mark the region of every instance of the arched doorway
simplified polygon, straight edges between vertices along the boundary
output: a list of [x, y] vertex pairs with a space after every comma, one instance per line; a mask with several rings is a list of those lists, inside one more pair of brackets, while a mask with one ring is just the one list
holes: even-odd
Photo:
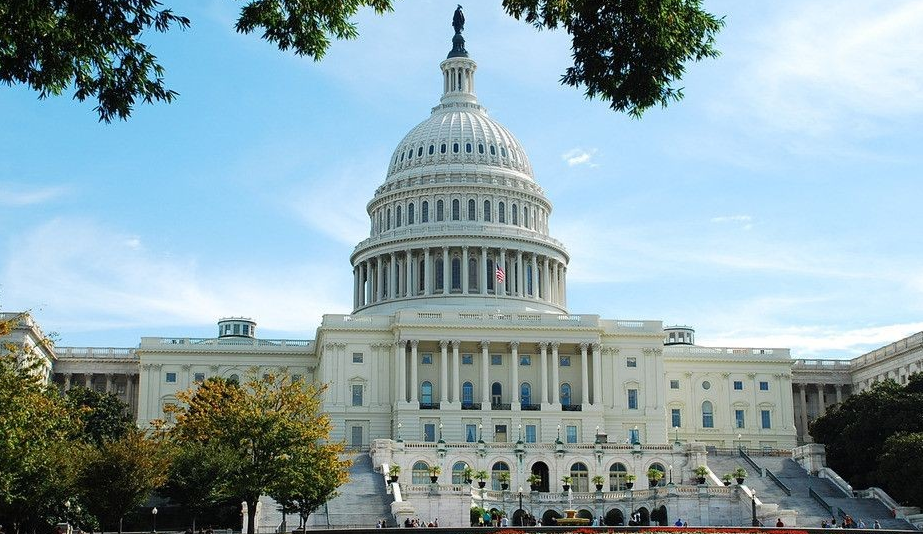
[[577, 513], [577, 517], [584, 518], [589, 520], [591, 521], [591, 523], [594, 518], [593, 512], [589, 510], [585, 509], [580, 509]]
[[621, 510], [616, 508], [612, 508], [614, 509], [609, 510], [604, 517], [605, 524], [608, 526], [624, 526], [625, 524], [624, 516]]
[[661, 506], [651, 511], [650, 516], [651, 522], [656, 524], [660, 526], [668, 526], [668, 518], [666, 506]]
[[550, 486], [549, 467], [543, 462], [540, 461], [535, 463], [531, 467], [531, 473], [539, 476], [541, 479], [538, 485], [538, 491], [543, 492], [550, 492]]
[[560, 513], [552, 509], [551, 509], [544, 512], [542, 516], [542, 526], [553, 526], [557, 524], [555, 519], [562, 517]]
[[636, 526], [650, 526], [650, 515], [648, 509], [645, 507], [640, 507], [636, 512], [637, 521], [636, 522]]
[[512, 526], [524, 526], [524, 520], [527, 515], [527, 512], [521, 509], [517, 509], [512, 516]]

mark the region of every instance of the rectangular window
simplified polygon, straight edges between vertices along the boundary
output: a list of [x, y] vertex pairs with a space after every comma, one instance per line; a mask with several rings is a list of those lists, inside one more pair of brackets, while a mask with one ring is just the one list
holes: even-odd
[[630, 443], [635, 444], [640, 444], [640, 433], [639, 429], [633, 429], [628, 429], [628, 435]]
[[499, 354], [492, 354], [490, 359], [491, 365], [495, 366], [499, 366], [502, 365], [502, 356]]
[[680, 387], [680, 381], [678, 380], [670, 380], [670, 389], [679, 389]]
[[673, 428], [681, 427], [681, 410], [678, 408], [672, 408], [671, 411], [671, 420]]
[[350, 443], [352, 447], [361, 447], [363, 443], [363, 430], [362, 426], [355, 426], [355, 425], [351, 427], [351, 441]]
[[636, 357], [628, 357], [626, 360], [627, 367], [632, 368], [636, 368], [637, 366], [637, 361]]
[[638, 389], [627, 389], [627, 395], [628, 409], [638, 409]]
[[741, 409], [735, 409], [735, 422], [736, 428], [742, 429], [745, 428], [745, 411]]
[[763, 429], [771, 429], [771, 417], [770, 410], [761, 410], [761, 425]]
[[525, 427], [525, 443], [537, 443], [537, 430], [536, 425], [532, 424], [526, 424]]
[[571, 364], [571, 360], [570, 356], [561, 355], [559, 359], [560, 359], [560, 366], [563, 367], [569, 367]]
[[531, 366], [531, 355], [525, 354], [521, 355], [520, 356], [520, 365], [523, 366]]
[[477, 441], [477, 424], [465, 424], [465, 441], [468, 442], [473, 443]]
[[176, 383], [176, 373], [174, 372], [167, 372], [165, 376], [165, 381], [168, 383]]
[[768, 381], [760, 381], [759, 383], [759, 387], [760, 391], [768, 391], [769, 389], [769, 385]]
[[577, 425], [566, 425], [566, 443], [577, 443]]
[[507, 425], [495, 425], [495, 430], [494, 441], [500, 443], [507, 442]]
[[362, 353], [353, 353], [352, 358], [353, 363], [363, 363], [364, 358]]
[[435, 435], [436, 425], [433, 423], [425, 423], [423, 426], [423, 442], [436, 442]]
[[421, 364], [426, 365], [432, 365], [433, 363], [433, 354], [431, 353], [423, 353], [421, 357]]
[[363, 406], [363, 386], [360, 384], [352, 384], [352, 406]]
[[462, 359], [461, 363], [464, 365], [473, 365], [473, 355], [471, 354], [462, 354], [461, 360]]
[[203, 382], [205, 379], [205, 373], [204, 373], [199, 372], [194, 374], [194, 381], [197, 382]]
[[733, 384], [733, 389], [738, 391], [743, 390], [743, 385], [742, 381], [734, 381]]

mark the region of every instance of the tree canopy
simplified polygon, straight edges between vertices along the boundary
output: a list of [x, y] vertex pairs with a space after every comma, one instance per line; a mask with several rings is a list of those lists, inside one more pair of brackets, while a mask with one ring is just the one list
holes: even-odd
[[[83, 0], [0, 0], [0, 80], [8, 85], [23, 84], [39, 93], [40, 98], [62, 94], [71, 87], [77, 100], [95, 99], [99, 121], [128, 120], [136, 103], [171, 102], [179, 94], [165, 85], [164, 68], [143, 40], [152, 33], [189, 28], [191, 21], [154, 0], [111, 0], [103, 3]], [[584, 88], [585, 96], [610, 101], [610, 108], [639, 118], [648, 108], [682, 99], [682, 88], [674, 87], [684, 73], [686, 63], [718, 56], [713, 40], [725, 21], [703, 10], [700, 0], [501, 0], [507, 13], [540, 29], [564, 29], [572, 38], [573, 66], [566, 69], [560, 81], [564, 84]], [[242, 7], [234, 29], [243, 34], [257, 33], [283, 51], [322, 60], [333, 40], [359, 37], [354, 17], [361, 8], [370, 8], [380, 15], [393, 10], [394, 0], [342, 0], [335, 2], [305, 2], [301, 0], [248, 0]]]
[[827, 464], [856, 488], [881, 487], [901, 502], [923, 506], [923, 493], [913, 484], [907, 484], [908, 473], [923, 473], [923, 456], [918, 451], [923, 451], [923, 374], [912, 374], [904, 387], [890, 380], [876, 384], [870, 389], [848, 397], [811, 424], [811, 434], [815, 441], [826, 444]]
[[99, 446], [107, 442], [116, 441], [128, 435], [135, 427], [131, 417], [128, 413], [128, 405], [112, 394], [103, 393], [84, 387], [75, 387], [66, 392], [65, 401], [68, 407], [76, 414], [80, 421], [82, 431], [80, 436], [86, 443]]

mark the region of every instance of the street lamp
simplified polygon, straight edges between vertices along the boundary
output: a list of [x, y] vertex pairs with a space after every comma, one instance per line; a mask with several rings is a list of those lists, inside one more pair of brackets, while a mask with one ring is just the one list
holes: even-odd
[[739, 452], [742, 448], [742, 444], [741, 446], [742, 440], [742, 434], [740, 433], [738, 433], [736, 437], [737, 448]]
[[158, 509], [155, 507], [151, 510], [152, 516], [152, 532], [156, 533], [156, 518], [158, 513]]
[[751, 488], [751, 496], [752, 502], [751, 500], [752, 510], [752, 526], [759, 527], [760, 523], [757, 518], [756, 505], [756, 491]]
[[673, 471], [673, 466], [672, 464], [668, 466], [669, 476], [669, 485], [673, 485], [672, 475]]
[[479, 434], [479, 443], [484, 443], [483, 436], [483, 424], [481, 423], [480, 422], [478, 426]]
[[523, 519], [525, 514], [523, 513], [522, 506], [523, 489], [521, 484], [518, 489], [518, 496], [519, 504], [517, 512], [519, 516], [519, 526], [523, 526]]
[[679, 426], [674, 426], [673, 428], [675, 435], [674, 443], [677, 445], [681, 444], [680, 443], [678, 438]]
[[402, 422], [398, 422], [397, 427], [397, 442], [402, 442], [401, 436]]

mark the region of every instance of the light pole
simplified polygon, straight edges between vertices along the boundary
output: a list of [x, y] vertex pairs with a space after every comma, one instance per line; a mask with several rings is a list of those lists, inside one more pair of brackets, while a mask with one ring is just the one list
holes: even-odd
[[479, 434], [479, 443], [483, 443], [483, 424], [481, 423], [480, 422], [478, 426]]
[[742, 448], [742, 444], [741, 446], [742, 438], [742, 434], [738, 433], [736, 437], [736, 442], [738, 453]]
[[400, 422], [398, 422], [397, 427], [397, 442], [402, 442], [401, 435], [402, 423]]
[[156, 518], [158, 513], [158, 509], [155, 507], [151, 510], [152, 516], [152, 532], [156, 533]]
[[679, 426], [674, 426], [673, 428], [675, 435], [674, 443], [677, 445], [681, 444], [680, 443], [678, 438]]
[[757, 518], [756, 505], [756, 492], [751, 487], [751, 496], [752, 502], [751, 500], [752, 510], [752, 526], [759, 527], [760, 523]]
[[673, 485], [672, 475], [673, 471], [673, 466], [672, 464], [668, 466], [669, 476], [669, 485]]
[[519, 526], [523, 526], [523, 519], [525, 514], [522, 509], [522, 497], [523, 489], [521, 484], [518, 489], [518, 498], [519, 504], [517, 512], [519, 516]]

